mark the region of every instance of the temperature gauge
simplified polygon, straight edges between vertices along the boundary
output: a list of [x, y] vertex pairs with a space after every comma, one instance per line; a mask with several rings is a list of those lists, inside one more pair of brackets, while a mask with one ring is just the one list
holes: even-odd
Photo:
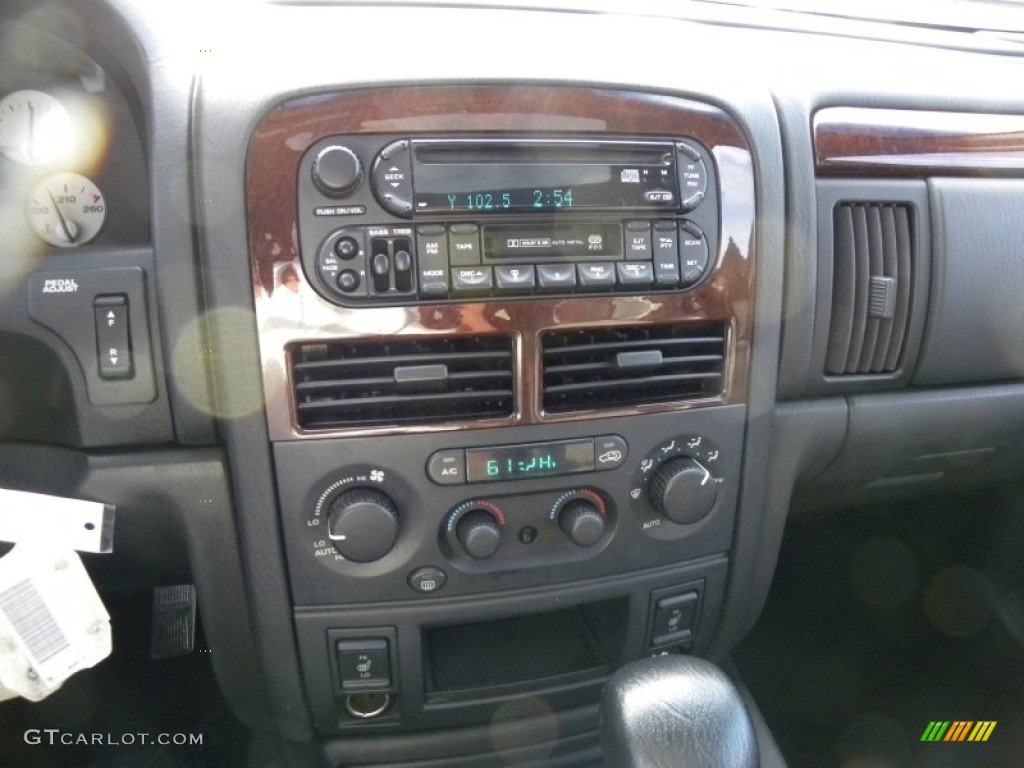
[[93, 241], [102, 229], [106, 216], [106, 204], [102, 193], [95, 183], [80, 174], [66, 172], [49, 176], [33, 189], [29, 197], [27, 215], [32, 230], [47, 243], [59, 247], [73, 247]]
[[21, 90], [9, 94], [0, 101], [0, 154], [15, 162], [26, 165], [42, 165], [58, 159], [68, 151], [72, 138], [72, 128], [70, 116], [61, 102], [48, 93], [32, 90]]

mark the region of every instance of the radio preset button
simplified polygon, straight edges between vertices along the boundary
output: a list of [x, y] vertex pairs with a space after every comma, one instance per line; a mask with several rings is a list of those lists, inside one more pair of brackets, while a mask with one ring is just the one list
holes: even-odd
[[450, 262], [452, 266], [471, 266], [480, 264], [481, 256], [479, 233], [479, 227], [475, 224], [454, 224], [449, 227], [449, 244]]
[[683, 142], [677, 142], [680, 181], [682, 206], [686, 210], [691, 210], [700, 204], [706, 194], [708, 175], [700, 152], [690, 144]]
[[530, 292], [535, 286], [535, 277], [533, 265], [499, 265], [494, 267], [496, 285], [499, 292], [507, 293]]
[[448, 295], [449, 277], [448, 246], [447, 234], [443, 225], [422, 225], [417, 228], [417, 239], [416, 243], [420, 294], [425, 297], [443, 297]]
[[413, 210], [413, 193], [411, 173], [411, 162], [409, 144], [408, 140], [400, 140], [389, 145], [382, 150], [374, 161], [371, 171], [371, 185], [378, 200], [385, 209], [398, 216], [408, 216]]
[[490, 267], [457, 267], [452, 270], [452, 280], [453, 290], [456, 294], [467, 295], [483, 295], [489, 293], [493, 286], [493, 275]]
[[633, 221], [625, 223], [625, 239], [626, 249], [625, 258], [630, 259], [651, 259], [652, 251], [650, 223], [643, 221]]
[[576, 272], [574, 264], [538, 264], [536, 267], [539, 289], [544, 292], [570, 292], [576, 287]]
[[692, 286], [699, 281], [708, 267], [709, 259], [709, 251], [707, 242], [699, 228], [691, 222], [683, 222], [680, 226], [680, 255], [682, 274], [682, 282], [684, 287]]
[[584, 287], [609, 289], [614, 287], [616, 282], [614, 264], [609, 262], [597, 262], [593, 263], [583, 263], [577, 264], [580, 285]]
[[655, 281], [658, 286], [673, 286], [680, 283], [678, 243], [678, 234], [675, 222], [669, 221], [659, 221], [654, 223], [653, 242], [653, 257]]
[[654, 280], [654, 272], [651, 262], [646, 261], [642, 262], [625, 262], [616, 264], [617, 275], [619, 285], [624, 287], [643, 286], [648, 286], [653, 284]]

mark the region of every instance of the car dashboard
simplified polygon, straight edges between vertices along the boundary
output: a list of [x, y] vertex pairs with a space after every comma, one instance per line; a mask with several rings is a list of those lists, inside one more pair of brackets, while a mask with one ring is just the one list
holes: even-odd
[[644, 656], [680, 652], [723, 661], [756, 624], [768, 595], [786, 523], [854, 506], [1016, 485], [1024, 447], [1019, 242], [1024, 222], [1024, 104], [1007, 89], [1024, 67], [1014, 42], [956, 32], [700, 3], [645, 3], [627, 12], [586, 3], [563, 8], [452, 3], [232, 3], [191, 13], [141, 2], [94, 0], [49, 6], [5, 3], [0, 16], [0, 73], [0, 137], [5, 261], [0, 286], [0, 486], [98, 500], [118, 506], [114, 554], [86, 558], [102, 590], [192, 582], [219, 692], [245, 726], [306, 746], [328, 765], [493, 765], [599, 765], [598, 696], [612, 671]]

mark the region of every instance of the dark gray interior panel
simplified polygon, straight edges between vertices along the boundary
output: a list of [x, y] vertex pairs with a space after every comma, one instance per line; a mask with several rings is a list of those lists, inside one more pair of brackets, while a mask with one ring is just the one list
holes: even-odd
[[929, 183], [933, 212], [935, 259], [928, 327], [914, 383], [921, 385], [1020, 379], [1024, 374], [1024, 304], [1021, 300], [1021, 289], [1024, 284], [1024, 260], [1021, 256], [1021, 244], [1024, 240], [1024, 181], [984, 179], [932, 179]]
[[850, 409], [848, 434], [840, 454], [823, 472], [798, 487], [794, 497], [794, 513], [813, 513], [861, 503], [893, 501], [925, 495], [949, 493], [976, 487], [989, 487], [1019, 479], [1019, 468], [1024, 457], [1024, 385], [1007, 385], [996, 387], [961, 389], [928, 392], [857, 396], [849, 398]]

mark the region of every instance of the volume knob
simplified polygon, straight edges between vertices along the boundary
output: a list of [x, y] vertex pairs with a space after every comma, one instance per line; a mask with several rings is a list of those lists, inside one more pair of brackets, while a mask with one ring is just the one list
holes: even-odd
[[649, 494], [652, 505], [668, 519], [681, 524], [693, 524], [705, 517], [712, 509], [717, 497], [717, 486], [710, 472], [695, 459], [688, 457], [677, 457], [666, 462], [658, 469], [651, 482]]
[[368, 563], [384, 557], [393, 547], [398, 536], [399, 522], [397, 509], [391, 498], [382, 492], [365, 488], [353, 488], [339, 495], [330, 506], [328, 520], [328, 535], [333, 545], [346, 559], [360, 563]]
[[338, 198], [344, 197], [355, 190], [362, 180], [363, 168], [358, 156], [350, 148], [340, 145], [331, 145], [321, 150], [315, 157], [312, 167], [312, 180], [321, 192], [329, 197]]

